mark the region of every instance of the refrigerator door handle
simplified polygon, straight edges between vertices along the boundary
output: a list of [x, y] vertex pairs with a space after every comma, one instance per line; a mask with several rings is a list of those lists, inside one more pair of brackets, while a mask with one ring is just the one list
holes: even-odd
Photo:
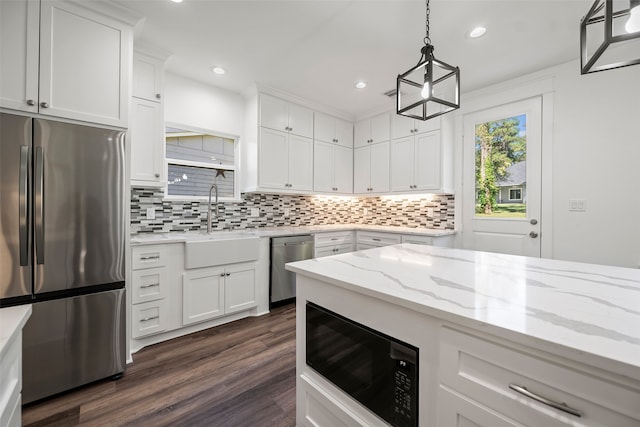
[[20, 150], [19, 181], [19, 248], [20, 266], [25, 266], [29, 265], [29, 261], [28, 257], [29, 253], [28, 249], [29, 245], [28, 213], [29, 201], [29, 146], [21, 145]]
[[44, 264], [44, 156], [43, 147], [36, 147], [35, 152], [35, 192], [34, 196], [35, 218], [35, 242], [36, 264]]

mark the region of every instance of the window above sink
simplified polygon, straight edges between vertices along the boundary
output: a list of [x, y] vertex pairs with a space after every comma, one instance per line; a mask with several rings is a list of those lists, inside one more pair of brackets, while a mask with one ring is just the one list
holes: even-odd
[[165, 129], [165, 135], [167, 175], [166, 198], [170, 199], [197, 200], [208, 199], [210, 187], [215, 183], [218, 188], [218, 198], [224, 200], [236, 200], [240, 197], [237, 179], [237, 169], [238, 149], [237, 138], [226, 135], [220, 135], [215, 132], [191, 127], [180, 124], [167, 123]]

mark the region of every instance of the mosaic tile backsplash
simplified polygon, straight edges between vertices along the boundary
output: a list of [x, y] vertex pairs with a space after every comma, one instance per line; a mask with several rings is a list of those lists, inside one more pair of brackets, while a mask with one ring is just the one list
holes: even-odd
[[[212, 228], [218, 230], [232, 228], [237, 229], [282, 226], [300, 226], [338, 224], [361, 224], [395, 226], [434, 229], [454, 229], [454, 195], [430, 195], [422, 197], [413, 196], [371, 197], [303, 196], [252, 193], [242, 195], [240, 202], [222, 202], [218, 203], [219, 217], [213, 217]], [[206, 230], [207, 202], [164, 200], [164, 189], [155, 188], [132, 187], [131, 198], [131, 234], [158, 232]], [[153, 208], [156, 219], [147, 219], [147, 208]], [[251, 216], [257, 212], [258, 216]]]

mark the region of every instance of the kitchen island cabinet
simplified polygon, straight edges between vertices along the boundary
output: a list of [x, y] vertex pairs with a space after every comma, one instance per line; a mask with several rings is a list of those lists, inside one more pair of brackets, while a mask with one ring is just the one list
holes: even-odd
[[621, 426], [640, 426], [640, 317], [640, 270], [408, 244], [402, 244], [290, 264], [286, 267], [297, 274], [297, 426], [381, 426], [388, 425], [306, 364], [305, 304], [312, 302], [367, 327], [419, 348], [419, 373], [418, 400], [419, 426]]

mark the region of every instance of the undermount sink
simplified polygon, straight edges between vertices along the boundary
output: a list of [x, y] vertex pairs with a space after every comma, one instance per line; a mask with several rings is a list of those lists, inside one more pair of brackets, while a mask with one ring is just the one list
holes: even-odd
[[208, 234], [201, 234], [190, 239], [185, 242], [185, 268], [189, 269], [213, 266], [241, 262], [253, 261], [258, 258], [260, 238], [253, 233], [244, 231], [230, 232], [221, 231]]

